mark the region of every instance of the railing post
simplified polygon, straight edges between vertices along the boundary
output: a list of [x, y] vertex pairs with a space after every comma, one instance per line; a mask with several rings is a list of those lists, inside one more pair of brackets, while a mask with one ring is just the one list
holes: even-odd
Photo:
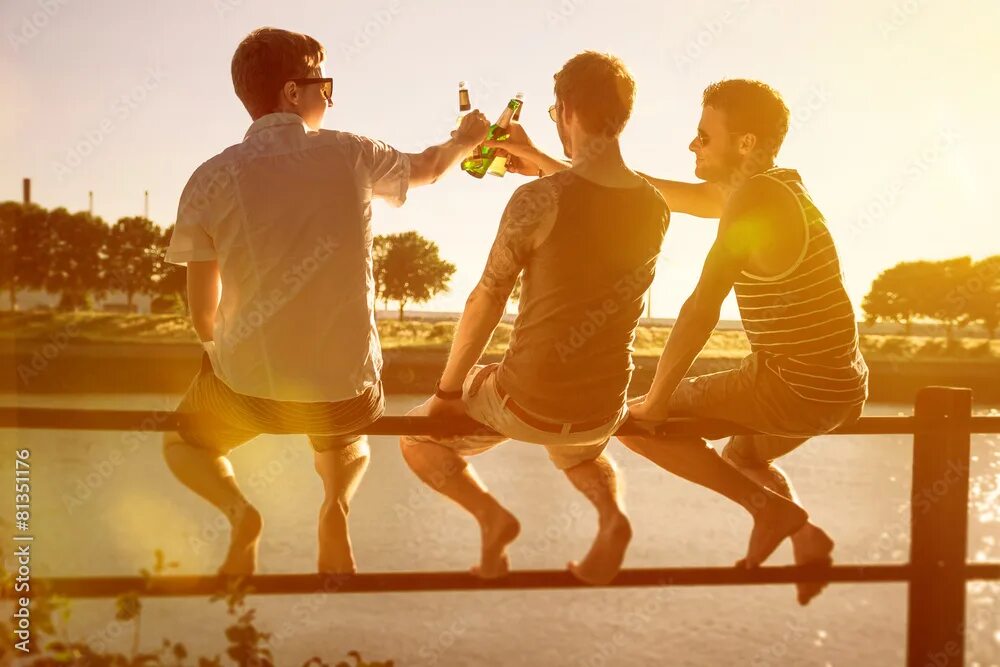
[[[968, 429], [972, 403], [972, 391], [966, 388], [926, 387], [918, 392], [915, 408], [917, 425], [914, 437], [911, 501], [911, 550], [910, 559], [912, 571], [908, 602], [908, 666], [913, 667], [963, 666], [966, 595], [967, 522], [968, 512], [970, 442]], [[921, 424], [923, 420], [940, 422], [941, 418], [949, 418], [948, 429]]]

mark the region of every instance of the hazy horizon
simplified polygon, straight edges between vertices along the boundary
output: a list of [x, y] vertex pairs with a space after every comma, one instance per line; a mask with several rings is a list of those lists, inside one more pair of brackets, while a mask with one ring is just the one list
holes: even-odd
[[[687, 6], [680, 3], [619, 2], [612, 13], [587, 0], [504, 3], [504, 20], [494, 33], [482, 28], [497, 20], [497, 9], [443, 1], [415, 5], [404, 0], [331, 6], [313, 0], [292, 8], [249, 0], [86, 4], [63, 0], [5, 3], [0, 73], [21, 99], [3, 109], [0, 140], [9, 158], [0, 167], [0, 200], [21, 200], [21, 177], [31, 177], [36, 204], [85, 211], [88, 191], [95, 192], [95, 213], [109, 221], [143, 212], [143, 190], [150, 190], [150, 217], [162, 227], [173, 223], [180, 190], [195, 167], [242, 137], [251, 120], [232, 91], [228, 65], [237, 42], [254, 27], [273, 25], [309, 33], [326, 45], [335, 103], [323, 126], [373, 136], [411, 153], [446, 138], [454, 122], [456, 82], [468, 80], [474, 103], [493, 119], [516, 91], [527, 93], [522, 122], [538, 144], [556, 154], [560, 146], [546, 109], [552, 103], [551, 76], [567, 58], [587, 48], [621, 55], [638, 81], [637, 103], [621, 144], [630, 166], [658, 176], [692, 181], [693, 159], [687, 149], [700, 113], [700, 91], [712, 80], [742, 76], [764, 79], [783, 93], [792, 111], [791, 129], [777, 163], [799, 170], [839, 244], [850, 295], [857, 308], [876, 274], [901, 260], [1000, 254], [1000, 237], [987, 222], [1000, 197], [993, 187], [1000, 142], [992, 126], [1000, 93], [981, 75], [1000, 63], [1000, 51], [993, 38], [1000, 6], [982, 0], [953, 6], [906, 0], [815, 6], [734, 0]], [[414, 189], [403, 209], [375, 206], [375, 234], [415, 229], [440, 245], [442, 256], [458, 265], [450, 292], [411, 309], [458, 311], [479, 275], [505, 201], [523, 177], [472, 179], [456, 170], [433, 187]], [[673, 317], [695, 283], [716, 223], [674, 214], [653, 288], [653, 317]], [[487, 49], [470, 48], [469, 36], [495, 39]], [[739, 317], [732, 298], [722, 311], [725, 319]]]

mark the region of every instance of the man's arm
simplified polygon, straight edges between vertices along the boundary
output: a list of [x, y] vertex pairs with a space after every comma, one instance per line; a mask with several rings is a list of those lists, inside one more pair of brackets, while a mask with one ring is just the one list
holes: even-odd
[[452, 133], [452, 138], [441, 144], [432, 146], [417, 154], [408, 154], [410, 165], [409, 185], [414, 186], [427, 185], [435, 182], [447, 171], [467, 155], [485, 139], [490, 125], [485, 116], [477, 109], [465, 115], [458, 129]]
[[486, 141], [483, 145], [488, 148], [496, 148], [499, 152], [513, 157], [508, 160], [507, 170], [530, 176], [547, 176], [570, 168], [571, 164], [548, 155], [534, 145], [520, 123], [511, 123], [508, 132], [508, 138], [501, 141]]
[[[729, 190], [720, 184], [705, 182], [691, 183], [660, 179], [639, 173], [659, 191], [671, 211], [707, 218], [720, 218]], [[550, 175], [569, 168], [571, 164], [548, 155], [534, 145], [520, 124], [512, 123], [510, 128], [509, 137], [504, 141], [485, 141], [485, 147], [493, 147], [512, 155], [514, 160], [508, 160], [508, 170], [530, 176]]]
[[671, 211], [704, 218], [720, 218], [729, 192], [720, 184], [706, 182], [692, 183], [660, 179], [639, 173], [660, 192]]
[[220, 297], [219, 270], [217, 260], [209, 261], [191, 261], [187, 263], [187, 291], [190, 314], [195, 331], [202, 342], [213, 341], [215, 316]]
[[500, 321], [516, 280], [534, 250], [551, 229], [555, 219], [556, 205], [554, 188], [547, 182], [537, 182], [519, 188], [512, 197], [503, 215], [497, 235], [489, 255], [482, 277], [470, 295], [458, 325], [445, 369], [440, 382], [441, 389], [448, 392], [461, 390], [466, 376], [472, 367], [481, 357], [497, 325]]
[[747, 231], [756, 228], [756, 222], [749, 216], [738, 214], [731, 217], [723, 216], [718, 234], [705, 262], [699, 281], [694, 291], [682, 307], [659, 360], [651, 387], [642, 403], [631, 408], [632, 415], [640, 419], [659, 420], [667, 419], [670, 398], [711, 335], [719, 321], [721, 306], [745, 266], [752, 250], [747, 240], [751, 236]]

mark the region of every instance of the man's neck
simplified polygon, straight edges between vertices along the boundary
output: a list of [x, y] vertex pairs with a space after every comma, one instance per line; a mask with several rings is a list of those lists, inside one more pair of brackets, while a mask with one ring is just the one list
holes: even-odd
[[617, 184], [632, 177], [632, 173], [625, 164], [621, 154], [619, 140], [615, 137], [607, 137], [587, 135], [576, 139], [573, 144], [572, 170], [580, 176], [599, 183]]
[[722, 190], [725, 201], [748, 180], [752, 177], [762, 173], [774, 167], [774, 159], [769, 157], [749, 157], [726, 178], [716, 184]]

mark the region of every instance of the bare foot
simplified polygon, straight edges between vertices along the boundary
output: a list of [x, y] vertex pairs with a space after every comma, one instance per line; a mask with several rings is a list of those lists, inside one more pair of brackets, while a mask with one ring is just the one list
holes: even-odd
[[757, 567], [771, 555], [784, 539], [797, 532], [807, 521], [808, 515], [801, 507], [767, 489], [764, 489], [765, 496], [761, 507], [754, 515], [754, 523], [745, 560], [747, 567]]
[[248, 505], [231, 524], [231, 533], [229, 549], [225, 560], [218, 571], [219, 574], [229, 576], [246, 576], [254, 573], [257, 566], [257, 550], [262, 528], [262, 518], [259, 512], [252, 506]]
[[492, 510], [480, 520], [482, 539], [482, 551], [480, 564], [471, 568], [470, 572], [479, 577], [488, 579], [502, 577], [509, 573], [509, 559], [506, 552], [507, 546], [516, 539], [520, 531], [520, 524], [514, 515], [497, 504]]
[[354, 574], [357, 570], [353, 555], [347, 524], [347, 514], [343, 507], [337, 504], [324, 504], [320, 509], [318, 535], [319, 552], [317, 565], [319, 574]]
[[[831, 555], [835, 543], [825, 531], [811, 523], [807, 523], [791, 537], [795, 563], [802, 566], [831, 567], [833, 562]], [[804, 606], [823, 591], [829, 582], [800, 582], [796, 584], [798, 601], [800, 605]]]
[[631, 525], [626, 515], [619, 513], [600, 527], [594, 542], [582, 562], [570, 562], [567, 567], [573, 575], [586, 583], [594, 585], [604, 585], [613, 580], [620, 570], [627, 547], [632, 537]]

